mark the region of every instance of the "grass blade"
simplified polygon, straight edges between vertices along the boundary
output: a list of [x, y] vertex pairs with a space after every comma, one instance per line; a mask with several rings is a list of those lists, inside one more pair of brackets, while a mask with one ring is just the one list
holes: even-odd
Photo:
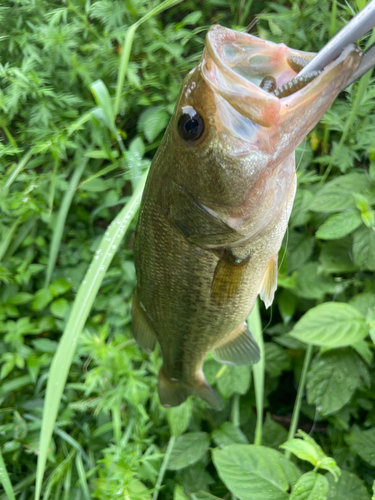
[[81, 487], [83, 491], [83, 496], [85, 500], [90, 500], [91, 497], [87, 481], [83, 464], [81, 455], [77, 453], [76, 458], [76, 466], [81, 485]]
[[126, 33], [123, 49], [121, 57], [120, 66], [118, 75], [114, 107], [113, 106], [115, 118], [118, 113], [121, 95], [124, 83], [126, 73], [130, 56], [131, 49], [136, 29], [144, 22], [153, 17], [159, 14], [165, 10], [181, 2], [183, 0], [166, 0], [153, 9], [140, 19], [136, 23], [129, 27]]
[[3, 486], [6, 494], [9, 500], [15, 500], [15, 496], [13, 488], [7, 471], [5, 465], [2, 454], [0, 448], [0, 482]]
[[260, 349], [260, 361], [256, 364], [253, 367], [254, 384], [256, 400], [257, 419], [254, 444], [261, 445], [262, 441], [263, 410], [264, 404], [264, 384], [265, 362], [265, 357], [264, 344], [262, 332], [262, 327], [259, 309], [259, 299], [257, 299], [255, 303], [252, 311], [247, 321], [248, 321], [249, 328], [258, 344]]
[[0, 261], [1, 261], [12, 241], [13, 236], [17, 228], [18, 227], [22, 220], [22, 216], [20, 216], [8, 230], [6, 235], [0, 245]]
[[18, 175], [23, 169], [31, 157], [32, 156], [32, 152], [30, 149], [23, 157], [16, 167], [14, 168], [6, 181], [0, 191], [0, 194], [5, 195], [7, 191]]
[[89, 159], [84, 157], [81, 160], [78, 166], [75, 170], [70, 181], [69, 187], [64, 196], [58, 215], [54, 229], [51, 244], [46, 274], [45, 287], [47, 287], [51, 279], [52, 274], [56, 261], [65, 225], [67, 215], [80, 179]]
[[84, 280], [79, 289], [67, 324], [52, 362], [49, 374], [44, 405], [37, 470], [37, 475], [35, 495], [35, 500], [39, 500], [40, 496], [42, 481], [46, 463], [48, 447], [50, 442], [56, 419], [61, 398], [78, 340], [106, 272], [117, 249], [139, 205], [147, 175], [146, 173], [139, 182], [135, 191], [127, 203], [108, 228], [87, 272]]
[[153, 495], [153, 500], [157, 500], [159, 491], [161, 487], [164, 476], [168, 465], [169, 459], [173, 449], [175, 442], [176, 437], [172, 436], [171, 436], [165, 453], [157, 481]]

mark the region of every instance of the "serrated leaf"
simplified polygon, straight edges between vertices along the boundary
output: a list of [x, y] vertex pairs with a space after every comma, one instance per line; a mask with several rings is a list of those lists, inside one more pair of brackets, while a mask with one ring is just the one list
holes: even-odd
[[329, 490], [327, 496], [327, 500], [370, 500], [370, 498], [366, 487], [365, 486], [363, 481], [356, 475], [345, 470], [344, 469], [337, 483], [332, 476], [328, 476]]
[[161, 107], [157, 106], [158, 107], [150, 107], [145, 110], [140, 116], [138, 122], [138, 130], [142, 131], [146, 138], [149, 143], [153, 141], [166, 126], [168, 122], [169, 116], [167, 112]]
[[357, 230], [354, 234], [353, 241], [353, 254], [355, 263], [370, 270], [375, 270], [375, 232], [374, 228], [370, 228], [363, 226]]
[[247, 444], [248, 442], [246, 437], [239, 428], [239, 427], [230, 422], [224, 422], [221, 426], [213, 431], [212, 436], [216, 445], [222, 447], [227, 446], [233, 444]]
[[303, 439], [293, 438], [280, 446], [280, 448], [284, 449], [292, 453], [300, 459], [305, 460], [316, 466], [319, 461], [323, 459], [325, 455], [323, 451], [317, 443], [313, 442], [309, 442]]
[[213, 461], [221, 479], [232, 493], [241, 500], [287, 500], [289, 497], [288, 490], [297, 480], [300, 474], [297, 468], [279, 452], [262, 446], [252, 445], [230, 445], [221, 450], [216, 448], [213, 452]]
[[328, 491], [329, 486], [328, 481], [325, 476], [317, 473], [318, 472], [311, 471], [301, 476], [294, 487], [290, 496], [290, 500], [326, 500], [326, 495]]
[[208, 434], [204, 432], [191, 432], [178, 437], [172, 450], [168, 464], [168, 469], [173, 470], [178, 470], [188, 466], [197, 462], [208, 449], [210, 440]]
[[316, 234], [316, 237], [321, 239], [328, 240], [334, 240], [342, 238], [346, 236], [359, 227], [362, 223], [361, 214], [356, 210], [352, 210], [350, 211], [345, 211], [341, 213], [335, 214], [329, 217], [319, 228]]
[[188, 398], [185, 402], [178, 406], [166, 410], [167, 414], [167, 418], [170, 428], [172, 435], [177, 438], [184, 433], [187, 428], [189, 424], [192, 412], [192, 405], [191, 398]]
[[309, 404], [315, 404], [319, 412], [323, 415], [327, 415], [337, 411], [350, 401], [353, 394], [360, 382], [360, 374], [357, 366], [358, 362], [357, 356], [349, 349], [341, 349], [324, 353], [316, 356], [311, 366], [307, 376], [307, 399]]
[[365, 431], [354, 430], [350, 435], [346, 437], [346, 440], [352, 450], [357, 454], [365, 461], [374, 467], [375, 467], [375, 427]]
[[277, 377], [284, 371], [289, 370], [291, 366], [291, 362], [290, 358], [284, 349], [280, 346], [274, 343], [269, 342], [264, 344], [265, 350], [265, 368], [267, 372], [272, 377]]
[[353, 344], [361, 340], [367, 336], [369, 329], [368, 325], [361, 314], [353, 307], [347, 304], [332, 302], [329, 302], [319, 305], [311, 309], [298, 321], [289, 335], [308, 344], [327, 347], [341, 347]]

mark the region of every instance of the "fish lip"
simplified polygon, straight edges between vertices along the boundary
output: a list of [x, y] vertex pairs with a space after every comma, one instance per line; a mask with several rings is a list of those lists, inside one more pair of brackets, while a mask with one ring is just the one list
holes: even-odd
[[[282, 117], [301, 103], [304, 99], [318, 97], [321, 91], [321, 85], [322, 79], [328, 86], [329, 80], [335, 78], [327, 75], [327, 71], [332, 65], [336, 65], [346, 57], [353, 48], [344, 50], [342, 54], [325, 68], [318, 77], [303, 88], [281, 99], [269, 93], [239, 73], [239, 69], [250, 68], [252, 55], [270, 59], [270, 63], [264, 63], [262, 76], [278, 76], [277, 87], [296, 77], [297, 73], [291, 69], [286, 60], [287, 56], [293, 55], [307, 57], [312, 57], [316, 54], [291, 49], [284, 44], [278, 44], [258, 38], [252, 35], [215, 25], [207, 32], [205, 48], [200, 66], [203, 78], [215, 92], [225, 99], [234, 109], [257, 124], [266, 127], [271, 127], [277, 124]], [[225, 47], [237, 51], [231, 61], [225, 51]], [[262, 71], [261, 63], [259, 66], [257, 70]], [[249, 66], [243, 64], [245, 58]], [[244, 55], [241, 60], [241, 50]], [[269, 74], [265, 73], [269, 68]]]

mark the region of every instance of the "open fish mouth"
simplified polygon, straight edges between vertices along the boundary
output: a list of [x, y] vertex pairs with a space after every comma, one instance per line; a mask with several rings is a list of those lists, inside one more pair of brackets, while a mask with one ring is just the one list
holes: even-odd
[[[281, 115], [295, 107], [298, 101], [306, 101], [306, 95], [310, 101], [331, 83], [337, 76], [337, 71], [331, 71], [328, 80], [325, 76], [329, 69], [343, 61], [350, 53], [355, 51], [354, 46], [348, 47], [336, 61], [328, 65], [323, 71], [299, 77], [298, 73], [316, 54], [292, 49], [283, 44], [278, 44], [260, 39], [254, 36], [214, 25], [207, 34], [206, 44], [201, 65], [203, 77], [215, 91], [230, 103], [232, 107], [259, 125], [266, 127], [270, 127], [278, 123]], [[337, 90], [345, 78], [341, 77], [335, 86]]]

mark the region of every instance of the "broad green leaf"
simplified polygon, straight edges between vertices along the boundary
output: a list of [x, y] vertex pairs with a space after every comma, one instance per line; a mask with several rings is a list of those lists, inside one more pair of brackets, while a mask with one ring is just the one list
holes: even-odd
[[53, 301], [50, 307], [50, 310], [53, 315], [58, 317], [63, 318], [67, 310], [68, 310], [69, 304], [67, 300], [63, 298], [56, 299], [58, 300]]
[[241, 394], [246, 394], [249, 388], [251, 379], [251, 369], [247, 366], [227, 366], [227, 368], [222, 375], [217, 378], [217, 386], [220, 392], [224, 397], [229, 398], [232, 394], [236, 393]]
[[285, 349], [274, 343], [268, 342], [264, 344], [265, 350], [265, 369], [268, 374], [273, 377], [278, 377], [282, 372], [290, 369], [291, 365], [291, 361]]
[[349, 300], [349, 304], [356, 308], [365, 318], [370, 311], [375, 309], [375, 293], [365, 292], [366, 293], [361, 293], [355, 296]]
[[263, 424], [263, 433], [262, 444], [270, 448], [278, 449], [280, 445], [286, 441], [288, 437], [288, 432], [283, 426], [279, 424], [271, 417], [270, 413], [267, 413], [265, 421]]
[[344, 469], [337, 483], [332, 476], [327, 476], [329, 484], [329, 490], [327, 496], [327, 500], [370, 500], [370, 497], [366, 487], [365, 486], [363, 481], [356, 475], [345, 470]]
[[291, 232], [288, 239], [287, 250], [287, 268], [289, 274], [300, 268], [310, 257], [313, 250], [314, 244], [314, 239], [310, 236], [303, 233]]
[[369, 186], [369, 181], [366, 175], [355, 172], [337, 178], [325, 184], [321, 190], [317, 192], [309, 207], [309, 210], [320, 212], [331, 212], [340, 211], [348, 208], [355, 207], [355, 200], [352, 195], [354, 187], [356, 192], [361, 193]]
[[290, 227], [302, 226], [308, 222], [312, 214], [308, 212], [308, 208], [314, 196], [309, 190], [303, 189], [298, 189], [295, 198], [289, 224]]
[[330, 216], [324, 224], [320, 226], [316, 234], [316, 237], [321, 239], [328, 240], [334, 240], [342, 238], [349, 234], [360, 226], [362, 223], [361, 215], [358, 210], [353, 210], [347, 211]]
[[150, 143], [156, 139], [159, 134], [166, 126], [169, 119], [169, 115], [161, 106], [154, 107], [148, 108], [140, 115], [138, 122], [138, 130], [143, 132], [148, 142]]
[[173, 500], [189, 500], [187, 496], [185, 494], [182, 487], [178, 485], [177, 484], [174, 490]]
[[354, 263], [352, 253], [352, 238], [349, 237], [341, 240], [322, 244], [320, 255], [319, 259], [325, 272], [334, 273], [352, 272], [360, 268], [358, 265]]
[[326, 500], [326, 495], [328, 491], [329, 485], [326, 477], [316, 472], [312, 471], [301, 476], [294, 487], [290, 496], [290, 500]]
[[375, 427], [365, 431], [355, 430], [348, 436], [347, 435], [346, 440], [352, 450], [357, 454], [365, 461], [374, 467], [375, 467]]
[[368, 334], [369, 328], [362, 315], [352, 306], [343, 303], [327, 302], [310, 309], [297, 323], [289, 335], [308, 344], [327, 347], [341, 347], [353, 344], [363, 339]]
[[239, 428], [239, 427], [230, 422], [224, 422], [221, 426], [213, 431], [212, 435], [213, 439], [217, 446], [221, 446], [222, 447], [227, 446], [231, 444], [247, 444], [248, 442], [246, 437]]
[[192, 12], [186, 16], [185, 16], [181, 22], [184, 25], [195, 25], [199, 20], [202, 16], [202, 12], [198, 10], [199, 11]]
[[29, 293], [24, 292], [20, 292], [10, 297], [6, 302], [15, 305], [21, 305], [25, 304], [29, 302], [33, 299], [33, 295]]
[[360, 227], [354, 234], [353, 250], [354, 260], [356, 264], [367, 269], [374, 271], [375, 269], [375, 232], [374, 228]]
[[194, 493], [191, 496], [192, 500], [221, 500], [221, 499], [215, 496], [203, 491], [198, 491], [200, 492]]
[[327, 415], [337, 411], [350, 401], [353, 394], [360, 382], [360, 374], [357, 366], [359, 361], [357, 357], [351, 349], [341, 349], [324, 353], [316, 356], [311, 366], [307, 376], [307, 399], [309, 404], [315, 404], [319, 412], [323, 415]]
[[366, 363], [370, 365], [372, 360], [373, 354], [368, 342], [364, 341], [366, 340], [362, 340], [352, 345], [353, 349], [359, 354]]
[[324, 452], [317, 443], [313, 442], [309, 442], [303, 439], [293, 438], [280, 446], [280, 448], [284, 449], [296, 455], [299, 459], [309, 461], [312, 465], [316, 466], [320, 460], [322, 460], [325, 456]]
[[44, 308], [45, 307], [52, 301], [53, 297], [52, 293], [48, 288], [45, 288], [38, 290], [35, 295], [33, 301], [31, 305], [31, 309], [34, 311], [38, 311]]
[[241, 500], [287, 500], [289, 497], [288, 490], [297, 480], [300, 474], [298, 470], [293, 463], [288, 461], [280, 452], [262, 446], [252, 445], [230, 445], [221, 450], [216, 448], [213, 452], [213, 461], [221, 479], [232, 493]]
[[311, 262], [298, 269], [295, 279], [295, 286], [293, 291], [297, 296], [309, 299], [323, 299], [326, 293], [335, 294], [337, 287], [337, 285], [331, 276], [325, 275], [319, 271], [319, 264], [316, 262]]
[[58, 279], [50, 283], [49, 288], [55, 297], [56, 296], [63, 294], [71, 289], [71, 284], [66, 281], [67, 280], [62, 279]]
[[197, 462], [208, 449], [210, 440], [208, 434], [204, 432], [192, 432], [179, 436], [174, 445], [168, 463], [168, 469], [173, 470], [178, 470], [188, 466]]
[[166, 410], [168, 422], [170, 427], [171, 433], [175, 438], [177, 438], [184, 433], [187, 428], [189, 424], [192, 412], [192, 402], [190, 397], [185, 402], [178, 406]]

